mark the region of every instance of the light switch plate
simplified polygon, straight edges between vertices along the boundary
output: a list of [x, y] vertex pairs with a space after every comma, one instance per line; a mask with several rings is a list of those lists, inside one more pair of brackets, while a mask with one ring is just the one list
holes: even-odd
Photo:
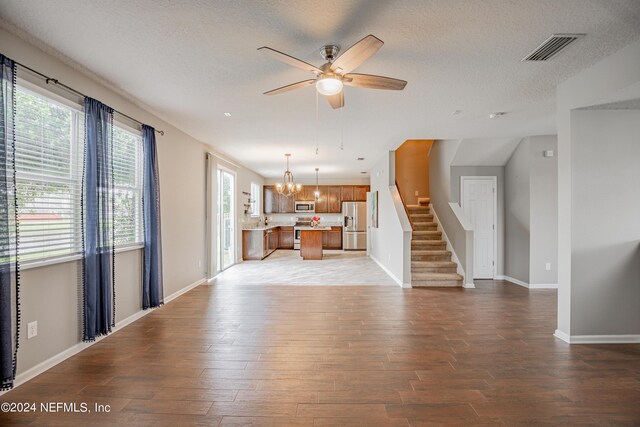
[[551, 263], [546, 263], [545, 266], [546, 270], [549, 271], [551, 270]]

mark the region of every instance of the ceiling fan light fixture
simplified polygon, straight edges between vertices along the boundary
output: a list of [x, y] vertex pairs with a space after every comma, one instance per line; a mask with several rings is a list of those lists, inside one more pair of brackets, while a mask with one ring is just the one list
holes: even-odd
[[319, 93], [323, 95], [330, 96], [338, 94], [343, 88], [342, 76], [335, 74], [328, 73], [319, 75], [316, 81], [316, 87]]

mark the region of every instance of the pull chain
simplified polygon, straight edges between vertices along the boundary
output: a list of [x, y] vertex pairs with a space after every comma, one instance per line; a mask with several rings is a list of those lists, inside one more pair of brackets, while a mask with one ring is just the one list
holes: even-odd
[[317, 89], [316, 92], [316, 149], [315, 154], [318, 155], [319, 153], [319, 95]]
[[343, 134], [344, 134], [343, 116], [344, 104], [340, 110], [340, 123], [341, 133], [340, 146], [340, 150], [344, 150]]

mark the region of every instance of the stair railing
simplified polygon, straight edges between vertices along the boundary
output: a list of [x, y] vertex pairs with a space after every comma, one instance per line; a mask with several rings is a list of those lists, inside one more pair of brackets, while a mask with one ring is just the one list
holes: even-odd
[[396, 188], [398, 188], [398, 193], [402, 202], [403, 206], [409, 220], [411, 227], [412, 231], [414, 228], [414, 226], [412, 217], [409, 212], [407, 208], [407, 205], [405, 201], [399, 186], [398, 185], [397, 181], [395, 181]]

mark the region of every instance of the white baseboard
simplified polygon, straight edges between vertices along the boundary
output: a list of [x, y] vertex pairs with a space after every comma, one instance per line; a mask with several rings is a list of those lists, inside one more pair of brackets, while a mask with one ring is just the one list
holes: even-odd
[[556, 337], [567, 343], [571, 343], [571, 339], [569, 335], [558, 329], [556, 329], [554, 335]]
[[558, 289], [558, 284], [530, 284], [512, 277], [503, 275], [496, 275], [494, 280], [505, 280], [512, 283], [526, 288], [533, 289]]
[[[20, 374], [16, 375], [14, 382], [14, 389], [58, 364], [88, 348], [112, 334], [98, 337], [92, 342], [80, 342], [31, 368]], [[141, 310], [116, 323], [111, 333], [116, 332], [121, 329], [152, 312], [158, 308], [151, 308], [153, 309]], [[199, 279], [199, 280], [168, 296], [164, 300], [165, 304], [205, 282], [207, 279]], [[0, 392], [0, 396], [10, 391], [10, 390]]]
[[570, 336], [563, 332], [556, 329], [554, 336], [570, 344], [635, 344], [640, 343], [640, 335], [635, 335], [631, 334], [627, 335], [574, 335]]
[[369, 257], [389, 276], [400, 286], [404, 288], [411, 288], [411, 284], [406, 284], [401, 281], [375, 257], [374, 256], [370, 254]]
[[531, 289], [558, 289], [558, 284], [530, 284], [527, 286]]
[[475, 284], [471, 283], [464, 283], [462, 288], [473, 289], [475, 288]]
[[503, 275], [496, 275], [494, 279], [495, 280], [504, 280], [517, 285], [527, 288], [529, 288], [529, 284], [509, 276]]
[[165, 304], [169, 302], [187, 292], [204, 283], [207, 282], [207, 278], [201, 278], [196, 281], [185, 287], [164, 298], [164, 302]]

